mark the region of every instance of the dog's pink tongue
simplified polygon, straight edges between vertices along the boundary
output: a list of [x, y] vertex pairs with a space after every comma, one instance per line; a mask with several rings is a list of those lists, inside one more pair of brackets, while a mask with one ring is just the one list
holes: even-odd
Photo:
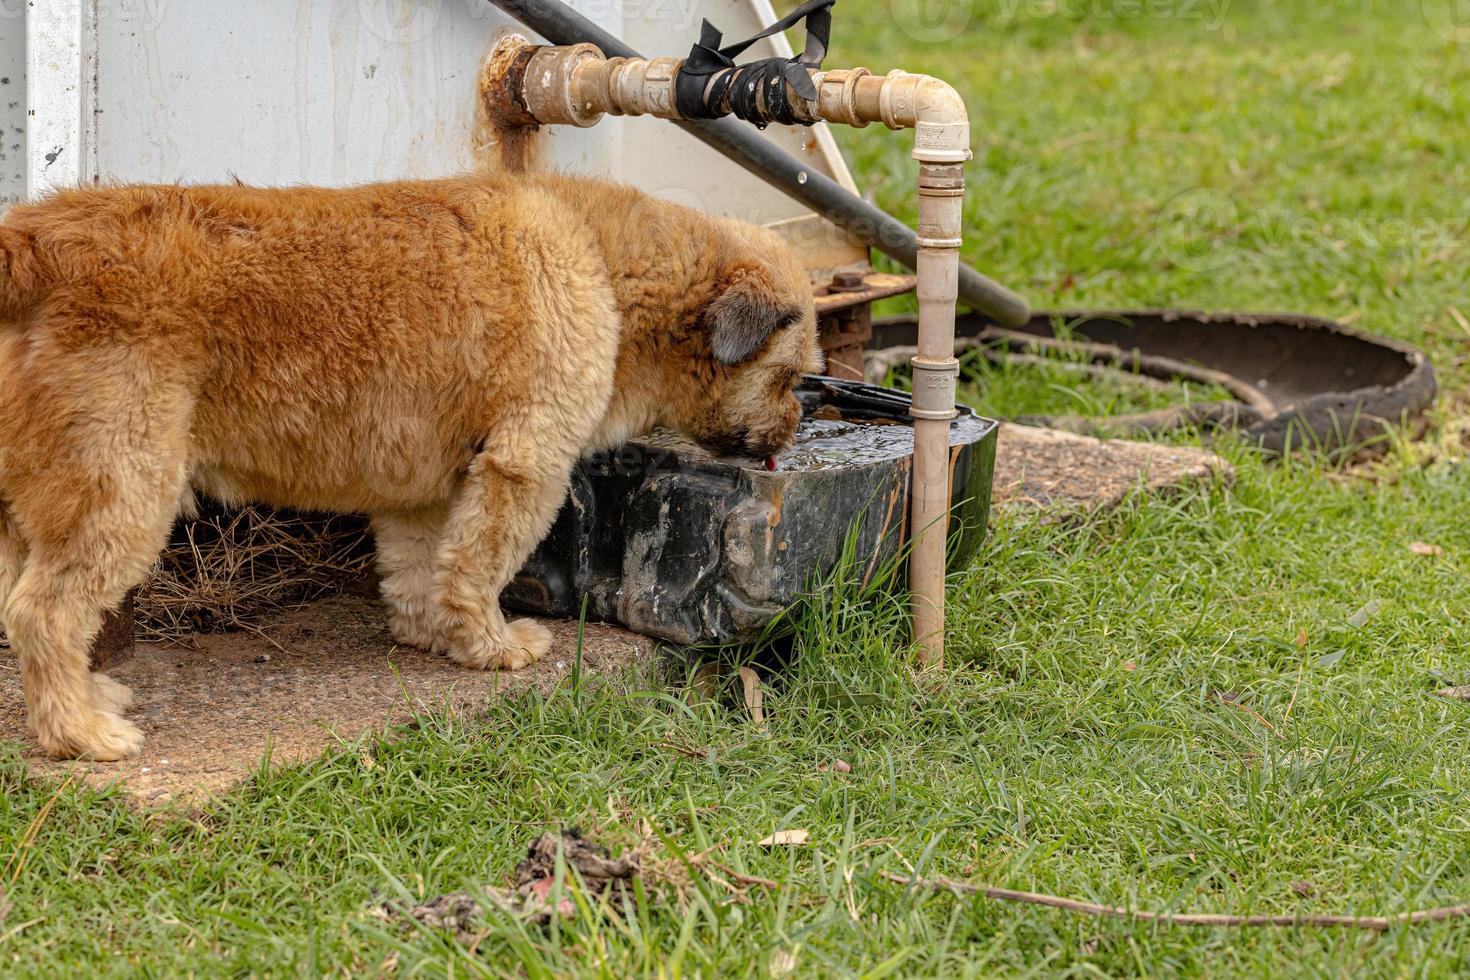
[[777, 461], [775, 455], [768, 455], [765, 460], [765, 467], [767, 471], [777, 471]]

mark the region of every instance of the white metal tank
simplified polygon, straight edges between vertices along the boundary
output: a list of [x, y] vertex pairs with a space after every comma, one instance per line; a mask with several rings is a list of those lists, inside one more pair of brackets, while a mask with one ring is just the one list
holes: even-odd
[[[56, 187], [98, 182], [216, 182], [236, 178], [251, 184], [342, 184], [451, 174], [495, 164], [496, 155], [478, 115], [477, 78], [485, 54], [509, 30], [535, 37], [482, 0], [0, 0], [0, 207]], [[537, 135], [533, 165], [611, 176], [704, 210], [786, 228], [805, 248], [812, 266], [834, 266], [866, 257], [797, 202], [760, 181], [666, 122], [635, 118], [609, 120], [589, 130], [553, 126]], [[573, 7], [647, 55], [683, 55], [697, 37], [705, 16], [733, 38], [748, 36], [776, 18], [767, 0], [572, 0]], [[827, 128], [772, 127], [765, 136], [851, 188], [851, 179]], [[780, 36], [757, 43], [746, 57], [790, 56], [789, 44]]]

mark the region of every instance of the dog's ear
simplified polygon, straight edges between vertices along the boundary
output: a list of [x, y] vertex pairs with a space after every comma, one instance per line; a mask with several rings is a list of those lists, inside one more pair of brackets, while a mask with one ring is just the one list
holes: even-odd
[[704, 318], [709, 327], [711, 347], [715, 357], [723, 365], [737, 365], [749, 359], [760, 350], [771, 334], [800, 320], [803, 315], [802, 307], [778, 296], [764, 275], [756, 270], [744, 270], [710, 303]]

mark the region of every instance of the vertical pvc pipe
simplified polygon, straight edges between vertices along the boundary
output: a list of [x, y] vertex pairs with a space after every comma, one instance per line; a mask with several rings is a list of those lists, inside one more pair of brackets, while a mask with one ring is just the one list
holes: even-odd
[[959, 366], [954, 355], [954, 328], [959, 274], [963, 173], [960, 163], [920, 163], [917, 287], [919, 318], [916, 356], [912, 360], [914, 393], [911, 411], [915, 420], [911, 500], [910, 609], [920, 664], [925, 667], [942, 667], [944, 655], [946, 552], [950, 498], [949, 432], [955, 412], [955, 384]]

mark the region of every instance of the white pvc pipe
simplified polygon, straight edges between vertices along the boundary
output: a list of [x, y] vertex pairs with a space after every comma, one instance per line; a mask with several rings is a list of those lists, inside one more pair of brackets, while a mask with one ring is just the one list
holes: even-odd
[[910, 561], [910, 603], [914, 637], [923, 666], [941, 666], [944, 653], [946, 547], [950, 501], [949, 431], [955, 414], [955, 392], [958, 364], [954, 354], [955, 307], [957, 298], [963, 188], [962, 163], [925, 163], [916, 145], [915, 156], [920, 159], [917, 288], [919, 307], [917, 351], [911, 362], [915, 445], [911, 498], [911, 536], [914, 543]]

